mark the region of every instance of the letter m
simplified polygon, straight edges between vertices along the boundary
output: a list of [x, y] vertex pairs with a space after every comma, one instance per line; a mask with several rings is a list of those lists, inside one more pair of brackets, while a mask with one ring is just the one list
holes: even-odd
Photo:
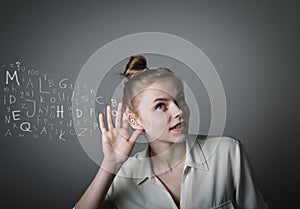
[[7, 79], [14, 80], [12, 79], [16, 78], [16, 81], [19, 87], [20, 85], [18, 78], [17, 71], [15, 70], [13, 75], [11, 75], [9, 71], [6, 71], [6, 84], [8, 84], [9, 80]]

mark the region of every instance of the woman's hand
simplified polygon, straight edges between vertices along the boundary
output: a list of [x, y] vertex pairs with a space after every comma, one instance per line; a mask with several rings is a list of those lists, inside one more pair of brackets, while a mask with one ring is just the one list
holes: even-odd
[[104, 166], [104, 169], [109, 171], [114, 172], [127, 160], [134, 146], [135, 142], [137, 138], [144, 130], [135, 130], [133, 134], [130, 137], [129, 129], [129, 125], [127, 120], [123, 120], [123, 107], [122, 103], [119, 103], [117, 113], [115, 124], [113, 124], [112, 111], [111, 106], [107, 106], [107, 120], [108, 128], [105, 127], [104, 118], [102, 113], [99, 114], [100, 129], [102, 133], [102, 147], [104, 155], [102, 166]]

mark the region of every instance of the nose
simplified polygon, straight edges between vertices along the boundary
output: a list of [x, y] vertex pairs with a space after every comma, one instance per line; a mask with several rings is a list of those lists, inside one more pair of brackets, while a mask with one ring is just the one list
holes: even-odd
[[171, 114], [173, 118], [183, 117], [182, 116], [183, 112], [176, 102], [177, 101], [174, 101], [171, 106]]

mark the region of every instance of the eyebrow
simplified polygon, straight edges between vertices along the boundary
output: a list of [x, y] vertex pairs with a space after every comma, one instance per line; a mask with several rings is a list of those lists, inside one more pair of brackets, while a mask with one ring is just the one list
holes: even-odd
[[158, 101], [166, 101], [170, 99], [167, 98], [157, 98], [152, 102], [154, 103]]
[[[154, 103], [158, 101], [167, 101], [170, 99], [168, 98], [157, 98], [152, 102]], [[178, 96], [184, 95], [184, 92], [182, 91], [178, 93], [175, 98], [178, 98]]]
[[176, 98], [180, 96], [184, 95], [184, 92], [183, 91], [179, 92], [176, 96]]

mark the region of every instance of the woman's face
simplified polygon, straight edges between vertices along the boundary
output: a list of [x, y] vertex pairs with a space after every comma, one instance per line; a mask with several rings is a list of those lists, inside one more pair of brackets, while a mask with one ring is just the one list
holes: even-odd
[[156, 140], [171, 142], [180, 142], [184, 139], [186, 135], [188, 130], [188, 126], [189, 118], [190, 114], [189, 109], [185, 101], [185, 97], [182, 85], [177, 81], [173, 78], [162, 78], [157, 81], [149, 86], [138, 95], [137, 94], [139, 103], [137, 107], [138, 116], [137, 116], [136, 120], [139, 126], [141, 126], [144, 130], [147, 138], [149, 142]]

